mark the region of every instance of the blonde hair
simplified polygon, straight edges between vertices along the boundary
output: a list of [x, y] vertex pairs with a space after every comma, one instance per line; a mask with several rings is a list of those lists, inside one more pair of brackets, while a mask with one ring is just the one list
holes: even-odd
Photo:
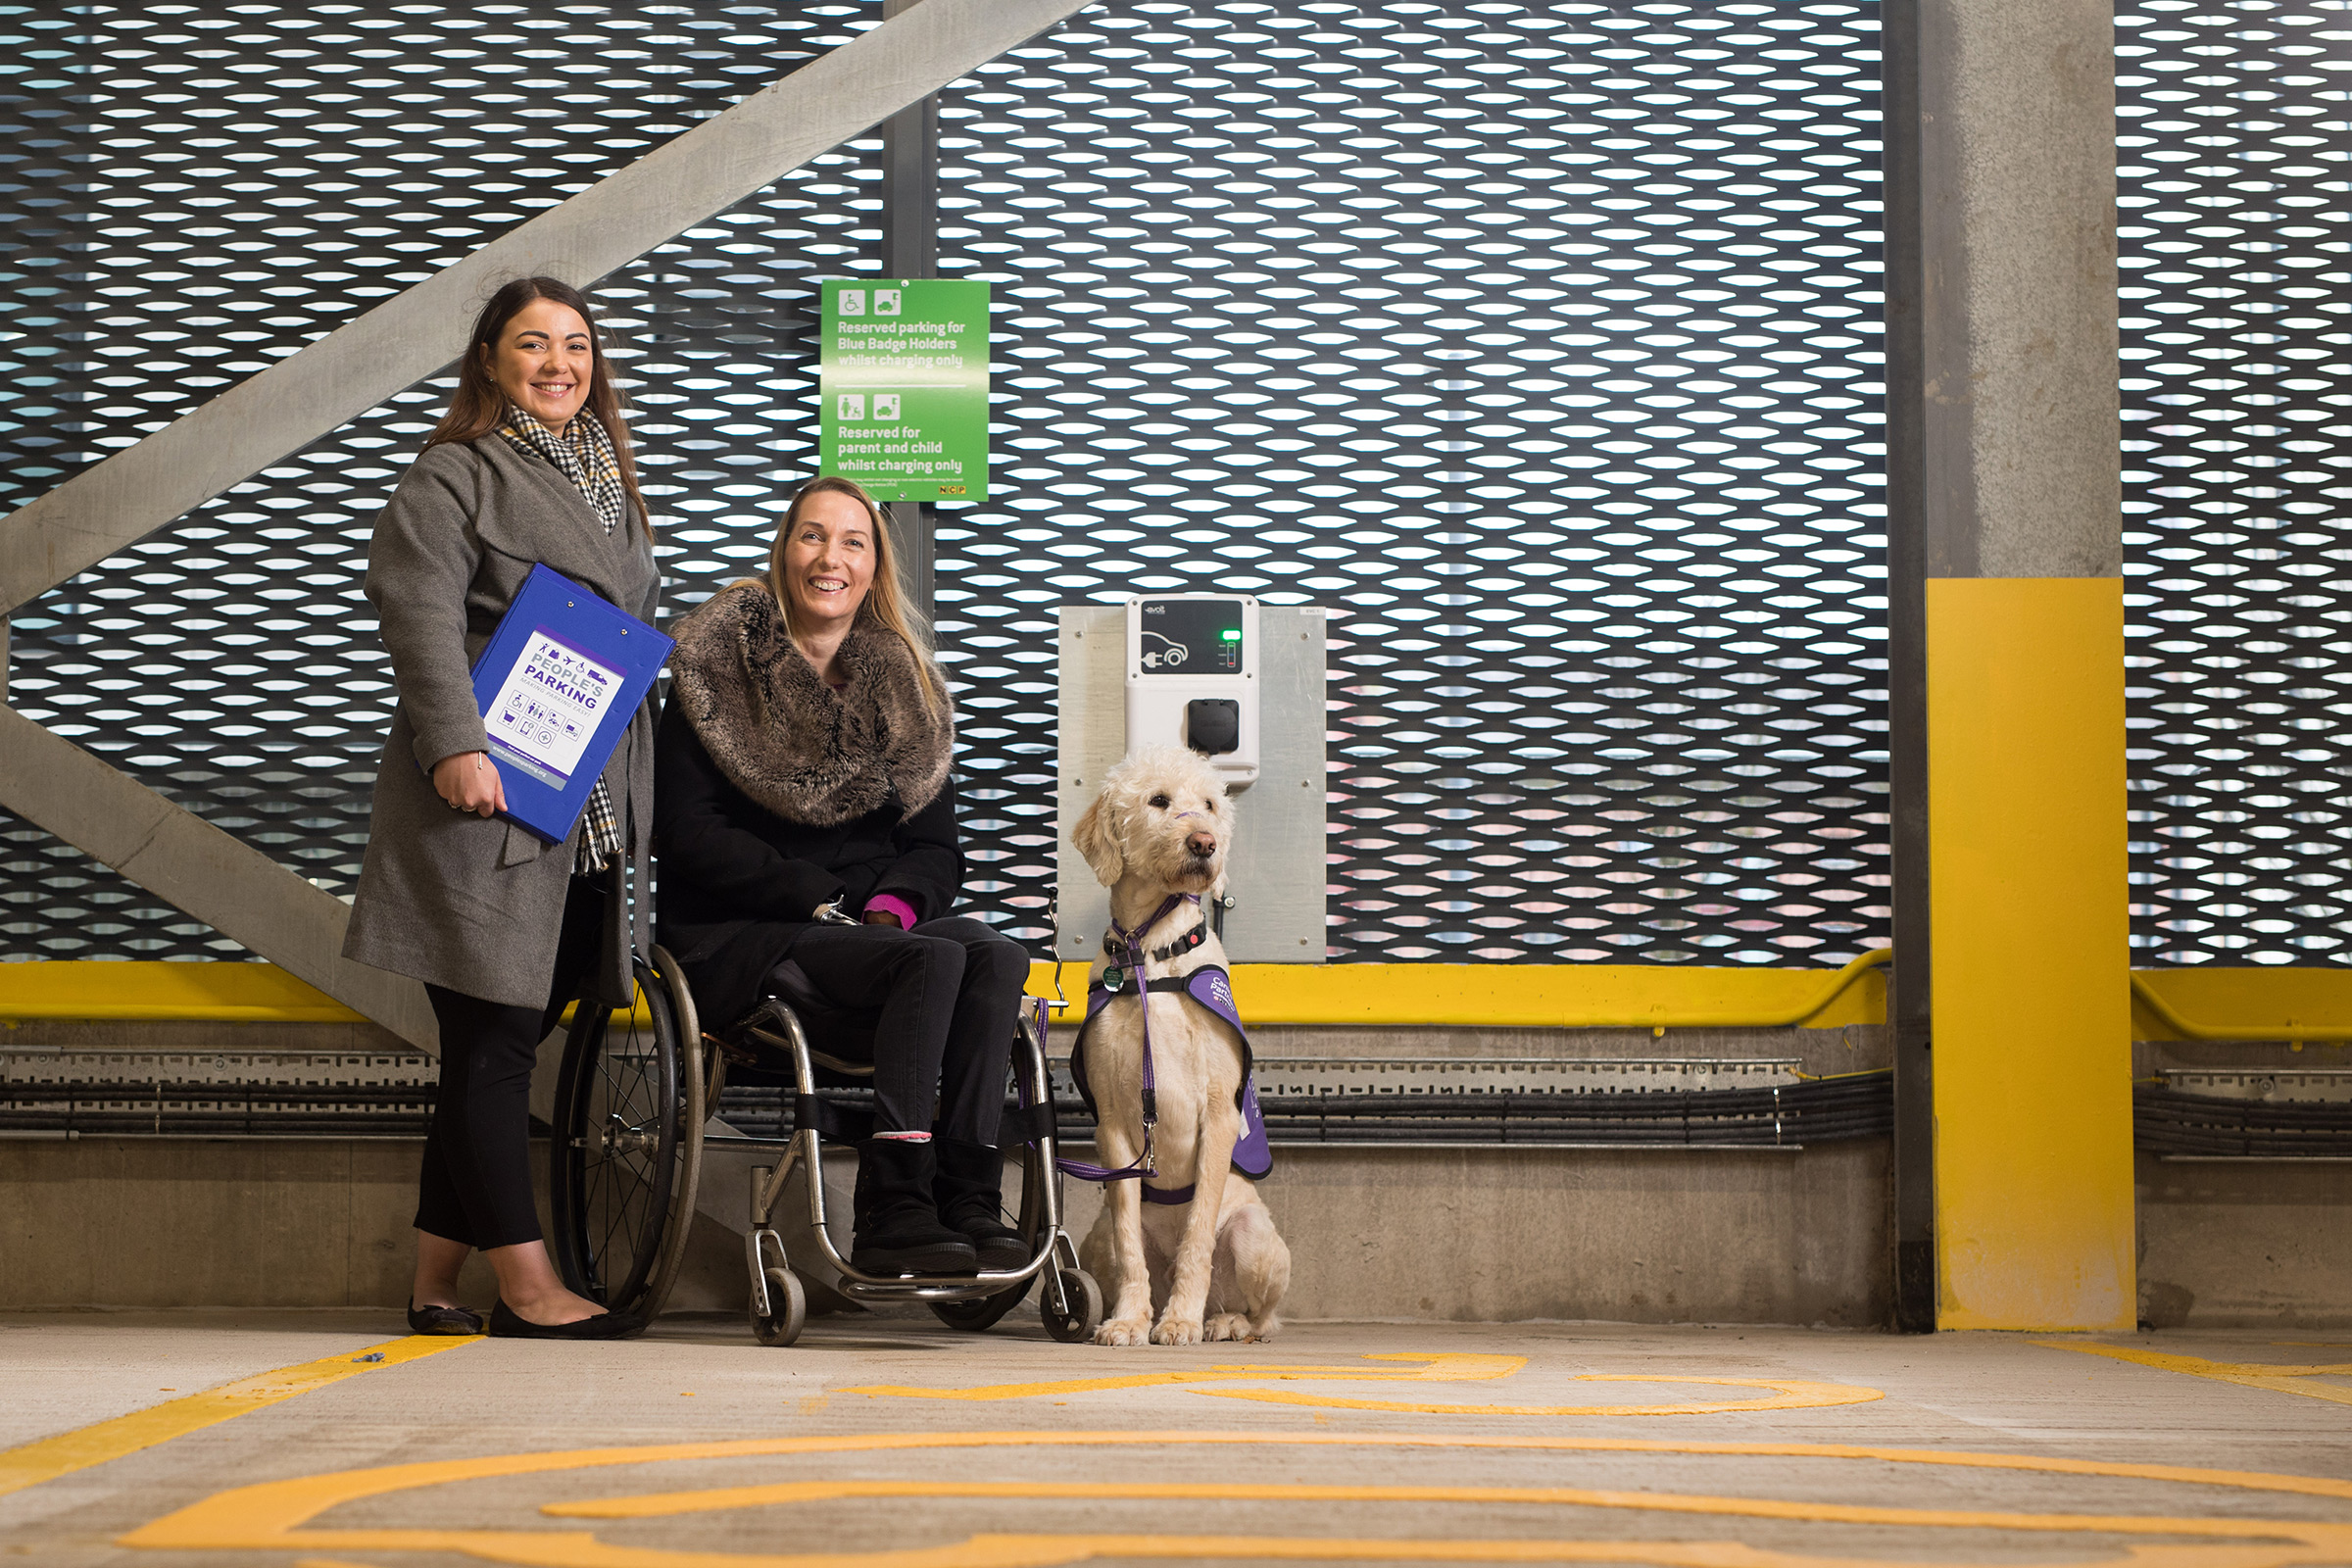
[[889, 519], [878, 503], [855, 480], [835, 475], [818, 475], [798, 489], [773, 538], [765, 585], [784, 613], [788, 633], [798, 642], [804, 632], [784, 581], [783, 557], [790, 534], [807, 505], [817, 496], [829, 493], [845, 495], [857, 501], [865, 511], [871, 524], [876, 562], [869, 589], [857, 616], [859, 622], [870, 622], [898, 636], [911, 652], [922, 676], [922, 694], [926, 709], [935, 718], [944, 715], [948, 698], [946, 683], [933, 659], [927, 627], [912, 604], [899, 570], [899, 556]]

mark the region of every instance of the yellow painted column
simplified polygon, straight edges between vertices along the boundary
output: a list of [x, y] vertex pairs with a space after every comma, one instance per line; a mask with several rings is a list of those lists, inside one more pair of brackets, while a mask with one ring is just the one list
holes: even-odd
[[1939, 1327], [1950, 1329], [2131, 1329], [2135, 1322], [2134, 1203], [2132, 1135], [2122, 582], [2104, 578], [1930, 578], [1926, 591], [1935, 1170]]

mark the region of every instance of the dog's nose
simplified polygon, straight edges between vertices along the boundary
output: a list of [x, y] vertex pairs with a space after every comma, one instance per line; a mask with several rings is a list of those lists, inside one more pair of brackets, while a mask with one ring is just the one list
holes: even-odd
[[1188, 853], [1196, 858], [1205, 858], [1213, 855], [1216, 849], [1216, 841], [1212, 835], [1203, 831], [1195, 831], [1187, 836], [1185, 843]]

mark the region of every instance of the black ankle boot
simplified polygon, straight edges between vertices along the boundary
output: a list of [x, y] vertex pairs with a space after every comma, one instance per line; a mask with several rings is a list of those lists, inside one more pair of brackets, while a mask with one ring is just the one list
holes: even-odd
[[1030, 1260], [1030, 1249], [1018, 1233], [1003, 1222], [1002, 1179], [1003, 1155], [997, 1148], [953, 1140], [935, 1138], [936, 1173], [932, 1190], [941, 1223], [961, 1235], [975, 1249], [980, 1269], [1003, 1272], [1020, 1268]]
[[852, 1265], [861, 1272], [885, 1277], [908, 1274], [972, 1274], [978, 1267], [975, 1250], [962, 1234], [942, 1224], [932, 1198], [934, 1155], [933, 1143], [877, 1137], [862, 1143], [855, 1191]]

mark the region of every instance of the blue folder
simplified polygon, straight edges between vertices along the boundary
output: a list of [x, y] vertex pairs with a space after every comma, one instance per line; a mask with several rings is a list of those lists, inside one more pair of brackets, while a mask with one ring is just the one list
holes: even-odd
[[508, 808], [503, 814], [552, 844], [565, 841], [578, 821], [599, 777], [674, 646], [672, 639], [542, 564], [536, 564], [472, 668], [473, 689], [488, 737], [488, 752], [500, 767]]

